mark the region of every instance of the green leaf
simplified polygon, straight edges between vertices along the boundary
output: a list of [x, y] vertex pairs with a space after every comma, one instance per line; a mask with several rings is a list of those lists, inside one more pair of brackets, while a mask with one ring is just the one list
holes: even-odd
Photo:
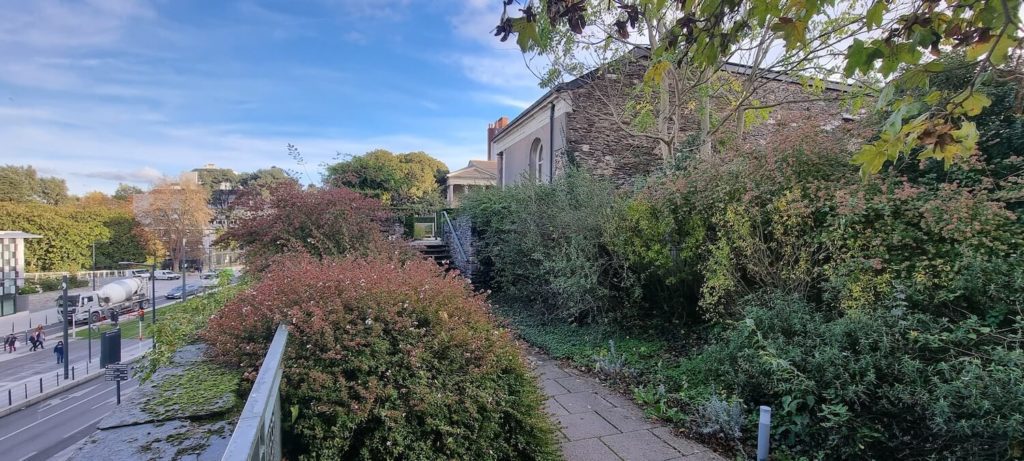
[[991, 104], [991, 99], [979, 92], [968, 89], [962, 92], [952, 99], [947, 106], [948, 111], [955, 114], [964, 114], [970, 116], [975, 116], [981, 113], [983, 109]]
[[874, 28], [879, 27], [882, 23], [883, 17], [888, 5], [884, 0], [877, 0], [867, 11], [865, 16], [866, 24], [869, 28]]
[[517, 34], [517, 43], [522, 51], [526, 52], [540, 45], [540, 37], [538, 32], [536, 23], [527, 21], [525, 17], [521, 17], [512, 19], [512, 25], [513, 29]]

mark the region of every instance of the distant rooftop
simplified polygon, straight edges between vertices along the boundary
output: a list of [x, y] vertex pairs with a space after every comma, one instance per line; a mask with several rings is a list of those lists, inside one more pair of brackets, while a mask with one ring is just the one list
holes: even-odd
[[39, 238], [43, 237], [40, 235], [33, 234], [20, 231], [0, 231], [0, 238], [21, 238], [26, 239]]

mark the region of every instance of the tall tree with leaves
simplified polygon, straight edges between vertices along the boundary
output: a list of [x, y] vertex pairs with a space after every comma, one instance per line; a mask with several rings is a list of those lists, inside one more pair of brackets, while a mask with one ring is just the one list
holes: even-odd
[[378, 149], [328, 166], [324, 182], [330, 185], [347, 187], [370, 197], [377, 198], [387, 205], [403, 206], [423, 204], [440, 205], [440, 187], [445, 180], [448, 170], [445, 164], [423, 152], [413, 152], [398, 154], [382, 149]]
[[160, 241], [165, 249], [169, 250], [174, 270], [178, 270], [179, 261], [184, 258], [194, 257], [197, 249], [201, 247], [203, 238], [213, 216], [212, 212], [208, 205], [208, 192], [199, 185], [186, 182], [177, 184], [167, 183], [159, 184], [144, 195], [137, 198], [134, 204], [135, 215], [146, 231]]
[[[685, 72], [696, 77], [694, 84], [705, 85], [730, 59], [748, 63], [754, 68], [813, 76], [858, 79], [864, 88], [877, 90], [879, 107], [897, 108], [879, 139], [865, 146], [855, 158], [865, 174], [877, 172], [885, 162], [919, 151], [919, 158], [936, 158], [948, 163], [975, 152], [978, 135], [977, 128], [968, 118], [981, 112], [992, 101], [973, 86], [950, 97], [941, 92], [928, 92], [928, 105], [914, 100], [892, 100], [892, 77], [897, 70], [905, 67], [904, 82], [926, 88], [930, 75], [943, 69], [927, 56], [940, 56], [952, 50], [964, 50], [977, 82], [1008, 60], [1021, 45], [1022, 27], [1020, 16], [1021, 0], [960, 2], [928, 0], [850, 2], [835, 0], [757, 0], [748, 2], [736, 0], [544, 0], [514, 11], [512, 1], [506, 0], [495, 35], [505, 40], [515, 34], [522, 51], [548, 53], [556, 69], [562, 66], [561, 57], [574, 56], [581, 46], [610, 48], [616, 44], [633, 45], [629, 37], [638, 37], [652, 50], [646, 79], [658, 82], [674, 72]], [[744, 111], [758, 108], [750, 102], [754, 87], [747, 83], [735, 98], [734, 110], [721, 117], [723, 126], [730, 118], [742, 120]], [[701, 126], [704, 137], [719, 128]], [[661, 105], [662, 93], [658, 93], [655, 106]]]

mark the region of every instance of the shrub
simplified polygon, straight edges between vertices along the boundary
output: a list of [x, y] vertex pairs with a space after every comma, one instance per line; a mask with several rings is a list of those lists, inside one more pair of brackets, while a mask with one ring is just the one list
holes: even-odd
[[257, 191], [243, 196], [236, 201], [235, 212], [239, 217], [238, 222], [215, 241], [221, 245], [233, 244], [242, 248], [248, 269], [258, 271], [264, 270], [273, 256], [291, 251], [305, 252], [316, 257], [341, 256], [351, 254], [364, 255], [393, 251], [387, 245], [381, 231], [390, 218], [378, 200], [370, 199], [343, 187], [304, 189], [294, 182], [283, 182], [276, 185], [268, 195]]
[[246, 378], [253, 379], [278, 323], [286, 322], [290, 331], [282, 383], [282, 406], [291, 419], [285, 421], [285, 446], [290, 458], [332, 459], [554, 459], [553, 429], [542, 409], [543, 397], [507, 332], [497, 329], [490, 320], [483, 297], [473, 294], [463, 278], [445, 276], [434, 263], [416, 259], [403, 265], [388, 259], [326, 259], [319, 262], [307, 256], [289, 256], [276, 259], [259, 283], [242, 293], [212, 319], [204, 336], [218, 362], [244, 368]]
[[793, 296], [758, 296], [745, 300], [744, 318], [725, 330], [717, 342], [689, 361], [699, 361], [705, 379], [735, 393], [750, 404], [767, 404], [773, 406], [773, 444], [793, 454], [822, 458], [916, 459], [938, 457], [997, 459], [1024, 454], [1024, 386], [1024, 355], [1020, 347], [1024, 338], [1024, 317], [1018, 317], [1010, 328], [992, 329], [976, 318], [960, 322], [878, 306], [841, 315], [819, 310]]
[[571, 170], [551, 184], [539, 184], [527, 181], [501, 189], [494, 189], [473, 193], [463, 200], [462, 212], [467, 213], [478, 231], [481, 247], [478, 254], [492, 285], [508, 300], [526, 308], [535, 309], [550, 317], [576, 322], [584, 322], [608, 315], [621, 299], [628, 281], [621, 264], [611, 257], [604, 242], [604, 229], [613, 212], [615, 201], [614, 189], [610, 183], [596, 179], [578, 170]]
[[42, 290], [37, 285], [31, 284], [26, 284], [18, 289], [18, 294], [21, 295], [33, 294], [40, 293]]

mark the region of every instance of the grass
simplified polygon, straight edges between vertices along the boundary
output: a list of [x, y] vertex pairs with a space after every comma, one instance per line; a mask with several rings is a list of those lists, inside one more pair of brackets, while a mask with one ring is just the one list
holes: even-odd
[[[129, 339], [137, 339], [139, 336], [139, 321], [137, 316], [133, 315], [129, 318], [123, 317], [119, 324], [121, 331], [122, 340]], [[91, 332], [87, 329], [79, 332], [79, 335], [87, 339], [99, 339], [102, 333], [116, 329], [110, 322], [105, 322], [94, 327]], [[167, 306], [158, 307], [157, 318], [158, 323], [162, 317], [172, 314], [182, 309], [182, 302], [166, 305]], [[146, 316], [143, 322], [143, 329], [142, 334], [144, 338], [152, 338], [153, 334], [151, 326], [152, 318], [151, 319], [152, 311], [147, 305], [146, 312]]]

